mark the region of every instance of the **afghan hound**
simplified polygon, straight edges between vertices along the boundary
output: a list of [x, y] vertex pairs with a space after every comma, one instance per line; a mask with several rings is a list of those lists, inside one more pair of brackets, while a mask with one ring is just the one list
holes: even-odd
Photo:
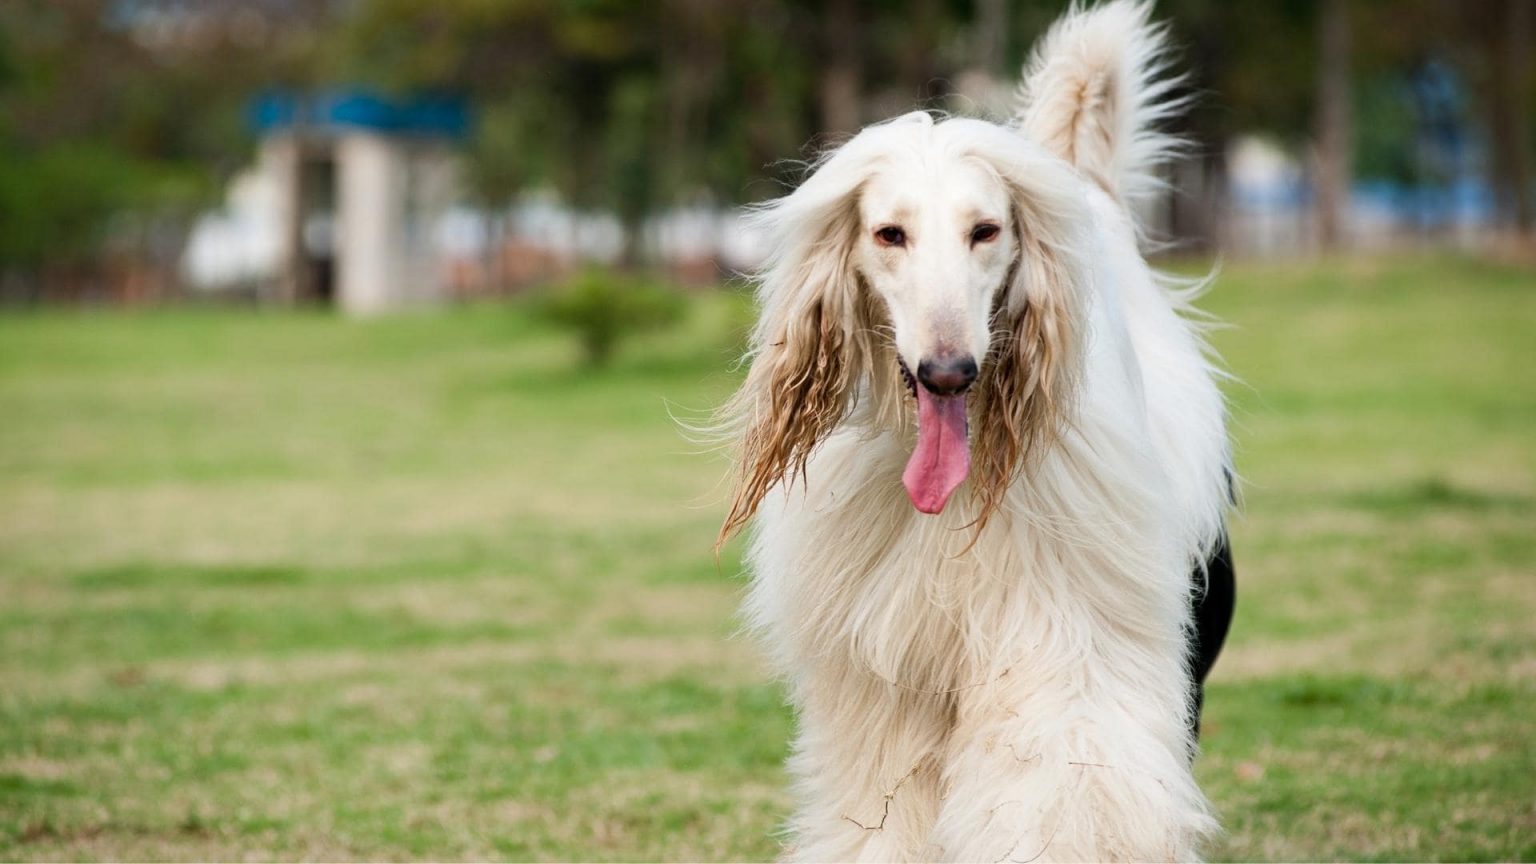
[[798, 801], [787, 831], [786, 858], [811, 861], [1190, 860], [1217, 825], [1192, 773], [1202, 679], [1226, 629], [1232, 591], [1223, 525], [1232, 487], [1223, 399], [1186, 291], [1145, 264], [1133, 205], [1155, 187], [1154, 169], [1177, 145], [1155, 129], [1181, 106], [1165, 70], [1165, 31], [1149, 21], [1150, 3], [1118, 0], [1065, 15], [1045, 36], [1027, 67], [1017, 120], [1006, 125], [916, 112], [866, 128], [820, 161], [799, 188], [755, 214], [773, 249], [757, 285], [760, 310], [743, 385], [722, 410], [721, 423], [737, 447], [738, 483], [721, 538], [749, 524], [747, 619], [786, 678], [799, 726], [789, 764]]

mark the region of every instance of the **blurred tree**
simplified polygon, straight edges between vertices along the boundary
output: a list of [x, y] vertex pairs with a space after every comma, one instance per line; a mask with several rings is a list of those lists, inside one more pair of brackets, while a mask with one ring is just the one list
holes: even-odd
[[457, 3], [422, 3], [417, 0], [377, 0], [361, 5], [340, 27], [331, 75], [397, 91], [449, 89], [466, 94], [489, 122], [478, 124], [470, 150], [470, 176], [483, 203], [504, 204], [526, 183], [543, 182], [558, 188], [577, 208], [610, 207], [620, 214], [635, 239], [640, 217], [651, 209], [660, 162], [643, 155], [663, 149], [655, 103], [660, 23], [655, 7], [616, 0], [473, 0]]
[[[1193, 90], [1200, 95], [1182, 130], [1197, 143], [1210, 173], [1221, 174], [1221, 158], [1232, 135], [1240, 131], [1265, 131], [1303, 152], [1316, 145], [1320, 154], [1343, 146], [1321, 134], [1324, 126], [1353, 120], [1361, 139], [1354, 148], [1372, 169], [1413, 159], [1414, 135], [1395, 136], [1378, 123], [1396, 124], [1399, 132], [1409, 98], [1406, 86], [1394, 88], [1383, 82], [1405, 81], [1432, 60], [1449, 63], [1471, 82], [1469, 112], [1483, 117], [1489, 140], [1488, 179], [1508, 223], [1530, 225], [1532, 140], [1536, 111], [1531, 87], [1536, 74], [1530, 47], [1536, 28], [1530, 0], [1273, 0], [1269, 2], [1230, 3], [1219, 0], [1163, 0], [1159, 9], [1171, 19], [1175, 44], [1181, 47]], [[1337, 36], [1341, 21], [1349, 32], [1348, 75], [1339, 75], [1337, 63], [1322, 62], [1324, 32]], [[1325, 91], [1335, 99], [1330, 123], [1313, 126], [1309, 118], [1321, 120]], [[1359, 93], [1372, 101], [1341, 113], [1338, 107]], [[1318, 161], [1336, 164], [1349, 161], [1347, 149]], [[1305, 138], [1309, 126], [1318, 134], [1311, 142]]]
[[520, 103], [511, 101], [484, 107], [476, 119], [477, 132], [471, 140], [466, 161], [465, 187], [474, 202], [484, 210], [487, 219], [483, 266], [493, 293], [504, 293], [507, 287], [501, 283], [508, 266], [503, 257], [511, 229], [510, 208], [531, 177], [538, 174], [536, 159], [546, 155], [528, 141], [533, 134], [526, 119], [539, 113], [531, 98]]
[[[465, 166], [469, 190], [502, 236], [511, 204], [530, 187], [555, 188], [572, 207], [614, 211], [627, 226], [626, 261], [638, 264], [642, 222], [656, 208], [702, 200], [724, 203], [779, 193], [810, 147], [833, 143], [866, 122], [948, 95], [952, 77], [977, 68], [1011, 81], [1032, 42], [1063, 9], [1060, 0], [563, 0], [12, 0], [0, 4], [0, 270], [6, 284], [36, 284], [43, 270], [58, 271], [55, 282], [86, 281], [103, 266], [104, 238], [147, 233], [122, 226], [165, 225], [172, 236], [248, 157], [251, 142], [242, 111], [252, 93], [268, 85], [362, 84], [396, 92], [449, 89], [468, 97], [477, 119]], [[1389, 83], [1432, 58], [1446, 58], [1464, 72], [1490, 140], [1489, 175], [1509, 221], [1530, 225], [1531, 91], [1531, 0], [1160, 0], [1157, 15], [1170, 21], [1196, 107], [1176, 130], [1197, 141], [1198, 169], [1177, 179], [1201, 195], [1173, 208], [1175, 234], [1210, 237], [1228, 141], [1241, 131], [1268, 131], [1298, 150], [1334, 154], [1318, 164], [1348, 162], [1350, 147], [1328, 135], [1308, 136], [1325, 92], [1346, 99], [1371, 81], [1358, 150], [1365, 166], [1403, 164], [1379, 122], [1401, 122]], [[1350, 70], [1323, 61], [1321, 34], [1351, 23]], [[1352, 114], [1337, 97], [1327, 116], [1347, 123]], [[125, 208], [154, 218], [112, 221]]]
[[821, 132], [833, 135], [852, 135], [862, 126], [863, 87], [863, 37], [867, 26], [860, 20], [858, 0], [827, 0], [820, 22], [820, 37], [818, 95]]
[[1531, 174], [1531, 118], [1536, 115], [1536, 106], [1532, 102], [1532, 43], [1536, 19], [1531, 0], [1482, 0], [1471, 17], [1485, 50], [1481, 52], [1483, 61], [1473, 66], [1481, 73], [1490, 140], [1489, 180], [1495, 196], [1496, 211], [1501, 223], [1528, 235], [1536, 229], [1536, 210], [1532, 203]]
[[1335, 251], [1342, 245], [1346, 210], [1352, 174], [1350, 157], [1353, 149], [1350, 62], [1351, 27], [1348, 0], [1323, 0], [1317, 19], [1318, 68], [1315, 119], [1316, 145], [1314, 159], [1315, 201], [1319, 244], [1324, 251]]
[[245, 102], [256, 86], [290, 68], [304, 39], [293, 35], [316, 17], [318, 8], [291, 3], [240, 3], [218, 0], [197, 4], [145, 0], [111, 3], [100, 0], [24, 0], [0, 5], [0, 287], [8, 296], [100, 295], [109, 268], [108, 251], [127, 242], [130, 261], [147, 262], [161, 271], [153, 284], [174, 284], [174, 269], [193, 213], [218, 195], [219, 181], [246, 161], [250, 143], [243, 116]]
[[1421, 173], [1411, 144], [1418, 130], [1411, 96], [1404, 92], [1409, 86], [1398, 77], [1388, 74], [1379, 74], [1360, 84], [1357, 89], [1355, 150], [1352, 161], [1357, 176], [1363, 179], [1380, 180], [1400, 184], [1413, 184], [1421, 181]]
[[1192, 143], [1192, 161], [1175, 180], [1168, 204], [1170, 234], [1191, 249], [1209, 249], [1216, 244], [1219, 221], [1216, 211], [1225, 189], [1226, 156], [1233, 137], [1243, 133], [1267, 133], [1293, 149], [1305, 150], [1314, 94], [1317, 57], [1313, 37], [1315, 3], [1310, 0], [1232, 3], [1225, 0], [1164, 0], [1158, 11], [1169, 19], [1176, 69], [1184, 76], [1192, 108], [1174, 122], [1172, 130]]
[[985, 73], [996, 76], [1006, 75], [1010, 71], [1005, 68], [1008, 45], [1009, 7], [1007, 0], [977, 0], [976, 20], [973, 29], [972, 49], [975, 64]]
[[[649, 5], [613, 0], [472, 0], [430, 5], [414, 0], [369, 0], [344, 24], [332, 74], [391, 89], [452, 88], [468, 94], [484, 118], [471, 149], [471, 177], [485, 186], [478, 196], [493, 202], [527, 184], [553, 185], [575, 207], [612, 209], [626, 226], [626, 263], [638, 263], [641, 224], [656, 207], [705, 197], [730, 201], [762, 194], [756, 178], [781, 178], [784, 160], [809, 143], [855, 132], [865, 121], [871, 79], [895, 93], [903, 108], [941, 88], [952, 69], [942, 45], [972, 13], [969, 0], [900, 0], [885, 4], [854, 0], [667, 0]], [[505, 147], [515, 140], [523, 166], [509, 187]]]
[[[1458, 103], [1444, 108], [1455, 116], [1439, 118], [1437, 122], [1457, 124], [1460, 133], [1486, 140], [1486, 178], [1494, 195], [1497, 215], [1503, 224], [1529, 232], [1536, 217], [1532, 203], [1532, 138], [1536, 115], [1532, 89], [1536, 74], [1530, 47], [1536, 36], [1536, 18], [1530, 0], [1357, 0], [1353, 11], [1357, 21], [1356, 57], [1360, 67], [1360, 78], [1416, 76], [1441, 63], [1455, 70], [1454, 78], [1471, 84], [1453, 94]], [[1446, 177], [1416, 177], [1420, 181], [1445, 182]], [[1413, 138], [1405, 138], [1400, 146], [1409, 147]]]

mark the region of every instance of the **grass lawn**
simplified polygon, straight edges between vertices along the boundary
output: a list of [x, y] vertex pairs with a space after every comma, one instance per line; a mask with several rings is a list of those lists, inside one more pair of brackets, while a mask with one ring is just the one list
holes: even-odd
[[[686, 328], [633, 343], [601, 374], [577, 369], [574, 341], [538, 326], [516, 307], [487, 306], [367, 322], [238, 311], [14, 314], [0, 318], [0, 859], [765, 859], [777, 854], [773, 832], [788, 808], [781, 767], [792, 718], [731, 617], [742, 586], [733, 546], [717, 566], [710, 549], [722, 510], [721, 459], [691, 452], [668, 418], [668, 405], [702, 409], [726, 395], [741, 304], [723, 295], [697, 301]], [[1234, 524], [1240, 599], [1232, 640], [1210, 686], [1201, 777], [1229, 832], [1212, 857], [1248, 859], [1536, 859], [1536, 275], [1449, 258], [1229, 267], [1205, 305], [1235, 325], [1214, 337], [1241, 383], [1230, 386], [1247, 507]]]

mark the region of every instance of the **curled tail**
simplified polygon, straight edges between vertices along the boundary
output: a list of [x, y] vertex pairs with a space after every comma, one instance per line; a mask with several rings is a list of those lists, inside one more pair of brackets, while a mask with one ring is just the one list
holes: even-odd
[[1154, 169], [1180, 151], [1182, 141], [1156, 128], [1186, 106], [1187, 99], [1173, 94], [1181, 79], [1167, 75], [1167, 27], [1150, 22], [1150, 0], [1113, 0], [1086, 10], [1076, 6], [1055, 24], [1040, 41], [1025, 68], [1017, 126], [1027, 136], [1070, 163], [1126, 205], [1155, 190], [1160, 184]]

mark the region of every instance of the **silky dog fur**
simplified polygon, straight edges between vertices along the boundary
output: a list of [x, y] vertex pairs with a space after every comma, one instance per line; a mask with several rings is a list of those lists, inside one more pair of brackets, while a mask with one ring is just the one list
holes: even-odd
[[[799, 718], [790, 767], [798, 803], [787, 829], [786, 858], [811, 861], [1191, 860], [1217, 825], [1194, 779], [1190, 686], [1191, 578], [1221, 534], [1231, 486], [1224, 409], [1189, 289], [1152, 271], [1141, 254], [1134, 206], [1155, 188], [1155, 170], [1178, 146], [1157, 129], [1180, 105], [1166, 71], [1164, 30], [1149, 21], [1150, 3], [1117, 1], [1068, 12], [1044, 37], [1026, 68], [1017, 118], [1002, 124], [918, 112], [869, 127], [823, 158], [793, 193], [762, 206], [755, 218], [773, 246], [757, 285], [760, 308], [745, 381], [719, 418], [737, 448], [738, 484], [722, 537], [749, 525], [747, 620], [784, 676]], [[934, 516], [915, 510], [901, 479], [917, 433], [909, 371], [937, 352], [976, 356], [980, 370], [967, 393], [969, 476]]]

